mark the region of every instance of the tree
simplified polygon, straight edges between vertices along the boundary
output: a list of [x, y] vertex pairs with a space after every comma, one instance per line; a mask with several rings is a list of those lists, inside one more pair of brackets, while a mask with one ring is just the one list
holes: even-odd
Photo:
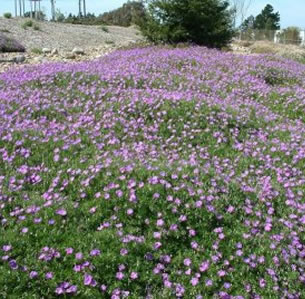
[[238, 19], [242, 25], [243, 21], [244, 23], [245, 17], [250, 7], [254, 0], [230, 0], [231, 8], [233, 16], [233, 20], [234, 26], [235, 27]]
[[123, 4], [123, 6], [119, 8], [103, 14], [98, 17], [98, 18], [101, 22], [105, 24], [110, 25], [129, 26], [133, 24], [138, 24], [141, 20], [145, 19], [145, 8], [143, 3], [138, 1], [128, 1], [127, 3]]
[[251, 15], [246, 19], [245, 19], [243, 23], [242, 23], [240, 27], [241, 31], [245, 31], [254, 29], [255, 17], [252, 15]]
[[254, 24], [254, 29], [265, 30], [279, 30], [280, 28], [280, 16], [279, 12], [274, 13], [274, 8], [269, 4], [267, 4], [260, 14], [256, 16]]
[[56, 20], [58, 22], [64, 22], [65, 20], [65, 16], [61, 11], [60, 9], [56, 9], [55, 13], [55, 17], [54, 20]]
[[25, 12], [24, 17], [29, 18], [33, 18], [44, 21], [45, 19], [46, 21], [46, 14], [42, 11], [36, 11], [36, 12], [34, 15], [33, 12], [29, 11], [27, 12]]
[[143, 33], [150, 41], [155, 42], [175, 43], [184, 42], [189, 42], [210, 47], [214, 47], [219, 48], [228, 44], [233, 36], [233, 31], [232, 16], [229, 9], [229, 2], [221, 0], [148, 0], [148, 7], [145, 20], [140, 26]]

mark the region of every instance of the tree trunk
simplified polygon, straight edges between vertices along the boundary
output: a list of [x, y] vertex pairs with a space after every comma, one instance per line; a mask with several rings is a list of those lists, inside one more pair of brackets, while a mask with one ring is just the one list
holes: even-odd
[[22, 14], [22, 4], [21, 0], [19, 0], [19, 15], [21, 18]]
[[33, 10], [32, 1], [30, 1], [30, 17], [32, 20], [33, 16]]
[[51, 6], [52, 20], [55, 21], [55, 5], [54, 0], [51, 0]]
[[83, 0], [83, 9], [84, 17], [86, 17], [86, 0]]
[[14, 1], [15, 5], [15, 17], [17, 17], [17, 0]]
[[37, 19], [37, 10], [36, 1], [34, 1], [34, 11], [35, 19]]
[[79, 0], [79, 18], [81, 18], [82, 10], [81, 4], [81, 0]]
[[40, 21], [42, 17], [41, 13], [41, 9], [40, 0], [39, 0], [38, 4], [39, 8], [39, 12], [38, 17]]

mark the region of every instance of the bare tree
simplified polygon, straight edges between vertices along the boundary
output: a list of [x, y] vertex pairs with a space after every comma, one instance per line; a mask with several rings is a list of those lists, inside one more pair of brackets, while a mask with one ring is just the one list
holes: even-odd
[[234, 26], [236, 26], [237, 20], [241, 21], [239, 22], [242, 23], [243, 23], [250, 7], [253, 4], [254, 0], [230, 0], [233, 17]]

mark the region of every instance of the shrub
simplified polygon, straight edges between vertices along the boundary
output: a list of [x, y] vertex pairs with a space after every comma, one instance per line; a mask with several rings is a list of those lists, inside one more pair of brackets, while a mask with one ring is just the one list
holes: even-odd
[[1, 32], [0, 34], [0, 53], [11, 52], [24, 52], [25, 50], [24, 46], [23, 46], [17, 41], [15, 39], [9, 38], [3, 34]]
[[38, 48], [33, 48], [31, 51], [32, 53], [41, 55], [42, 53], [43, 55], [42, 49]]
[[107, 40], [106, 39], [105, 44], [113, 45], [116, 43], [112, 40]]
[[102, 25], [101, 30], [107, 33], [109, 33], [109, 29], [105, 26], [103, 26]]
[[225, 1], [219, 0], [166, 0], [150, 0], [145, 19], [140, 23], [140, 27], [144, 35], [151, 41], [157, 43], [170, 43], [189, 42], [210, 47], [220, 48], [228, 44], [231, 40], [233, 36], [232, 19], [231, 14], [228, 8], [229, 4]]
[[302, 41], [300, 33], [300, 29], [297, 27], [289, 27], [285, 29], [282, 32], [278, 34], [278, 36], [280, 43], [291, 44], [300, 45]]
[[41, 30], [39, 25], [38, 24], [34, 24], [33, 27], [34, 30], [39, 31]]
[[12, 18], [12, 14], [9, 12], [3, 14], [4, 18], [11, 19]]
[[32, 20], [28, 20], [24, 22], [21, 26], [23, 29], [27, 29], [29, 27], [33, 27], [33, 21]]

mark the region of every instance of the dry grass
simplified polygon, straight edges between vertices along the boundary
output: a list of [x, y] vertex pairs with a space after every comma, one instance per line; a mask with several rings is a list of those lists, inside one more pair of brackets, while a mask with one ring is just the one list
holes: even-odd
[[300, 61], [305, 61], [305, 48], [300, 46], [292, 45], [276, 44], [272, 42], [266, 41], [258, 41], [254, 42], [244, 41], [239, 45], [249, 48], [251, 51], [251, 53], [258, 54], [273, 54], [281, 56], [287, 58]]

